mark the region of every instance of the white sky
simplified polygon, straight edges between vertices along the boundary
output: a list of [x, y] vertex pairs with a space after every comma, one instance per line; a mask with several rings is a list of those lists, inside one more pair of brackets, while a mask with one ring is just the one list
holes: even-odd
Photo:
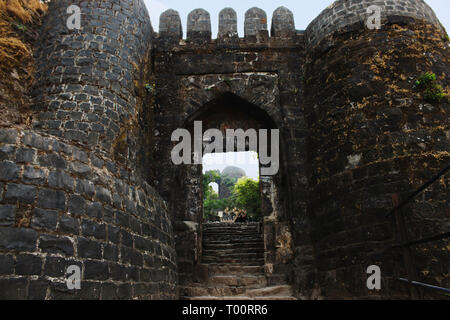
[[[333, 0], [316, 0], [312, 1], [308, 0], [225, 0], [221, 1], [209, 0], [144, 0], [149, 10], [153, 27], [158, 32], [159, 21], [159, 17], [161, 13], [168, 9], [173, 9], [179, 12], [182, 20], [184, 37], [186, 37], [186, 22], [189, 12], [198, 8], [203, 8], [211, 14], [213, 38], [216, 38], [218, 30], [218, 15], [221, 10], [226, 7], [231, 7], [237, 12], [238, 18], [238, 31], [241, 38], [244, 34], [243, 29], [245, 11], [250, 8], [256, 6], [264, 10], [268, 16], [268, 27], [270, 31], [272, 12], [280, 6], [284, 6], [288, 8], [293, 12], [297, 30], [304, 30], [313, 19], [319, 15], [321, 11], [331, 4]], [[449, 32], [450, 28], [450, 0], [426, 0], [426, 3], [432, 7], [443, 25]]]
[[246, 172], [246, 176], [255, 180], [259, 180], [259, 164], [256, 152], [233, 152], [231, 153], [224, 153], [206, 154], [203, 158], [203, 174], [207, 171], [214, 170], [220, 170], [221, 173], [227, 166], [233, 166], [241, 168]]

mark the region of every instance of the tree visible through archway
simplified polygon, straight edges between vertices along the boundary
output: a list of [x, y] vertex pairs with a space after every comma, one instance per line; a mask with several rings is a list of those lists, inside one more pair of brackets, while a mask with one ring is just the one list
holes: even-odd
[[203, 160], [203, 217], [205, 222], [210, 222], [219, 221], [232, 223], [233, 222], [259, 221], [261, 218], [261, 199], [259, 181], [259, 168], [258, 153], [250, 151], [246, 152], [214, 153], [206, 155]]

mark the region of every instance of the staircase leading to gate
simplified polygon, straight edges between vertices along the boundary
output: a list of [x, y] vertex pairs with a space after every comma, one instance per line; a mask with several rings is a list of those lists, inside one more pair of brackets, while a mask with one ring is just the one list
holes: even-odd
[[199, 300], [295, 300], [291, 286], [280, 279], [275, 282], [271, 280], [269, 286], [264, 273], [264, 241], [258, 223], [209, 223], [203, 225], [203, 251], [201, 269], [205, 271], [204, 281], [197, 283], [192, 283], [182, 286], [180, 293], [182, 299]]

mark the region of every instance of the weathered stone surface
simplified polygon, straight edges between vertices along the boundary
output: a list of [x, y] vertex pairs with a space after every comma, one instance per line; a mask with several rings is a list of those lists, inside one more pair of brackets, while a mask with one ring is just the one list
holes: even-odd
[[66, 237], [55, 236], [49, 235], [45, 235], [40, 237], [39, 244], [39, 248], [44, 252], [65, 254], [63, 255], [71, 256], [74, 254], [74, 250], [72, 241]]
[[65, 210], [66, 206], [66, 197], [64, 192], [48, 189], [41, 189], [38, 196], [38, 206], [45, 209], [56, 209]]
[[19, 169], [20, 169], [15, 163], [8, 161], [3, 161], [1, 162], [0, 163], [0, 180], [8, 181], [11, 180], [17, 179], [19, 175]]
[[41, 257], [33, 255], [18, 255], [16, 258], [16, 273], [19, 275], [40, 275], [42, 271], [43, 261]]
[[33, 216], [32, 221], [32, 225], [38, 228], [42, 228], [50, 230], [55, 230], [56, 228], [57, 221], [58, 215], [56, 211], [50, 210], [45, 210], [38, 208], [37, 208], [33, 210], [32, 214]]
[[0, 129], [0, 142], [4, 143], [15, 144], [17, 140], [18, 136], [18, 132], [16, 130], [6, 129]]
[[23, 203], [30, 204], [34, 202], [36, 198], [36, 187], [32, 186], [25, 185], [19, 184], [8, 184], [7, 187], [5, 195], [5, 200], [10, 201], [19, 201]]
[[7, 255], [1, 254], [0, 257], [0, 275], [5, 275], [14, 273], [14, 260], [13, 255]]
[[226, 8], [222, 10], [221, 10], [219, 14], [219, 25], [218, 38], [231, 38], [238, 37], [237, 24], [237, 14], [235, 10], [231, 8]]
[[27, 278], [22, 278], [4, 279], [3, 277], [0, 281], [0, 299], [5, 300], [21, 300], [26, 299]]
[[[47, 257], [44, 267], [43, 275], [44, 273], [44, 275], [56, 278], [64, 278], [68, 267], [73, 265], [78, 266], [82, 269], [81, 267], [82, 267], [80, 263], [74, 260], [60, 257]], [[68, 290], [67, 287], [66, 283], [63, 283], [65, 291], [66, 290]]]
[[85, 214], [86, 210], [86, 201], [83, 197], [75, 195], [70, 195], [68, 201], [68, 212], [72, 214], [81, 215]]
[[[271, 39], [267, 31], [267, 16], [261, 9], [251, 8], [246, 15], [244, 40], [235, 36], [235, 13], [228, 9], [221, 12], [219, 40], [212, 42], [209, 13], [195, 9], [189, 17], [188, 38], [183, 42], [179, 16], [171, 10], [163, 14], [159, 37], [155, 38], [142, 0], [100, 1], [79, 0], [83, 13], [82, 31], [68, 30], [66, 25], [67, 5], [64, 1], [52, 1], [35, 49], [37, 82], [32, 95], [34, 113], [21, 115], [33, 129], [14, 123], [0, 131], [0, 252], [0, 297], [27, 299], [103, 299], [107, 297], [131, 299], [176, 299], [178, 277], [182, 294], [248, 294], [240, 298], [256, 298], [260, 295], [291, 295], [290, 286], [278, 285], [287, 279], [301, 298], [403, 298], [408, 295], [395, 285], [394, 276], [406, 272], [394, 262], [398, 255], [380, 252], [394, 240], [393, 225], [384, 219], [394, 193], [409, 193], [448, 163], [448, 101], [427, 104], [413, 88], [418, 75], [431, 69], [444, 89], [448, 89], [446, 38], [433, 12], [420, 0], [406, 0], [394, 5], [390, 0], [376, 2], [383, 10], [381, 31], [368, 31], [363, 27], [370, 1], [337, 1], [312, 22], [306, 32], [296, 31], [290, 11], [281, 7], [273, 14]], [[204, 120], [205, 128], [280, 128], [281, 160], [279, 174], [260, 178], [264, 241], [264, 248], [253, 246], [250, 235], [224, 233], [217, 243], [210, 242], [210, 230], [202, 231], [202, 166], [174, 166], [170, 161], [171, 133], [179, 127], [189, 128], [194, 120]], [[424, 236], [448, 231], [448, 195], [445, 182], [435, 184], [408, 207], [407, 233]], [[446, 244], [442, 241], [413, 252], [420, 281], [448, 287]], [[70, 292], [64, 284], [66, 267], [73, 264], [88, 267], [82, 291]], [[367, 292], [365, 267], [372, 264], [383, 265], [383, 292]], [[191, 279], [206, 280], [210, 271], [215, 273], [209, 287], [194, 288], [186, 285]], [[198, 265], [205, 262], [225, 262], [212, 271]], [[242, 288], [264, 285], [276, 287], [249, 292]], [[265, 273], [265, 281], [261, 275], [241, 276], [246, 273]], [[217, 289], [217, 284], [235, 286]], [[217, 272], [231, 273], [231, 278]]]
[[11, 205], [0, 205], [0, 226], [13, 226], [15, 223], [15, 206]]
[[72, 217], [68, 216], [62, 216], [59, 220], [59, 227], [58, 225], [59, 230], [65, 233], [76, 235], [78, 235], [79, 229], [79, 224], [78, 220]]
[[28, 288], [28, 297], [26, 297], [30, 300], [44, 300], [46, 297], [47, 293], [47, 289], [49, 286], [49, 281], [44, 279], [36, 279], [38, 280], [32, 279], [34, 280], [30, 280]]
[[253, 7], [246, 12], [245, 15], [244, 32], [246, 37], [253, 36], [257, 36], [259, 33], [267, 31], [267, 16], [264, 10], [256, 7]]
[[290, 10], [285, 7], [279, 7], [274, 11], [272, 19], [271, 34], [272, 37], [292, 37], [295, 33], [295, 26], [294, 15]]
[[63, 188], [67, 189], [72, 190], [74, 189], [75, 182], [74, 184], [74, 179], [68, 175], [63, 171], [59, 170], [55, 170], [57, 171], [52, 171], [49, 173], [48, 180], [48, 184], [50, 187], [59, 188]]
[[106, 226], [103, 224], [99, 224], [95, 222], [88, 220], [83, 220], [81, 223], [81, 231], [83, 236], [88, 237], [94, 237], [98, 239], [106, 239]]
[[[428, 148], [431, 141], [445, 135], [441, 128], [432, 127], [431, 123], [439, 123], [443, 119], [430, 109], [418, 107], [425, 102], [414, 93], [414, 80], [428, 69], [422, 65], [428, 58], [418, 58], [422, 49], [408, 46], [412, 42], [428, 43], [430, 38], [439, 39], [440, 30], [419, 20], [406, 25], [402, 30], [396, 25], [386, 25], [374, 35], [369, 31], [359, 28], [343, 33], [337, 33], [329, 37], [308, 53], [308, 59], [314, 62], [308, 66], [306, 73], [307, 81], [305, 92], [306, 104], [314, 107], [306, 112], [310, 133], [308, 150], [314, 167], [322, 168], [309, 176], [310, 204], [315, 211], [313, 238], [319, 287], [324, 287], [334, 279], [349, 279], [349, 284], [343, 286], [336, 283], [329, 287], [328, 297], [337, 297], [349, 290], [355, 295], [372, 295], [362, 287], [357, 288], [357, 282], [350, 278], [350, 273], [362, 272], [369, 265], [378, 263], [387, 279], [394, 279], [396, 272], [401, 272], [389, 261], [398, 261], [395, 252], [385, 252], [384, 248], [399, 234], [392, 220], [384, 218], [393, 206], [392, 195], [400, 192], [402, 198], [413, 191], [446, 166], [448, 155], [442, 153], [440, 147]], [[444, 211], [438, 206], [433, 210], [427, 210], [431, 202], [440, 201], [441, 184], [437, 183], [433, 188], [407, 206], [408, 233], [410, 238], [420, 238], [419, 234], [440, 234], [443, 228], [429, 222], [427, 216], [439, 219], [439, 225], [448, 224], [443, 217]], [[442, 51], [442, 43], [437, 40], [429, 43], [427, 51], [433, 60], [447, 59], [448, 53]], [[432, 270], [420, 250], [413, 249], [413, 254], [417, 270]], [[384, 297], [403, 296], [404, 292], [389, 283], [380, 295]], [[428, 254], [446, 246], [440, 241], [426, 246]], [[306, 281], [301, 275], [305, 270], [297, 269], [299, 287]], [[370, 242], [372, 251], [381, 253], [365, 254], [363, 247]], [[329, 74], [333, 72], [332, 80], [326, 81], [317, 74]], [[371, 67], [381, 52], [392, 52], [392, 54], [382, 54], [375, 69]], [[422, 282], [429, 283], [434, 281], [426, 275], [420, 275]], [[436, 74], [441, 74], [446, 67], [442, 65], [435, 67]], [[344, 52], [353, 52], [351, 59], [338, 56]], [[328, 129], [324, 132], [321, 121], [326, 121]], [[309, 261], [300, 255], [297, 263]], [[445, 276], [439, 283], [449, 283]], [[395, 50], [403, 45], [408, 50]], [[448, 80], [442, 79], [444, 86], [448, 86]], [[434, 132], [426, 137], [424, 132]], [[396, 38], [393, 42], [385, 40]], [[442, 102], [442, 107], [449, 102]]]
[[23, 174], [23, 178], [24, 182], [31, 183], [39, 184], [40, 185], [44, 184], [47, 176], [47, 174], [45, 170], [35, 168], [30, 166], [25, 166]]
[[[375, 3], [369, 1], [361, 1], [363, 0], [349, 2], [345, 0], [336, 1], [327, 8], [316, 18], [310, 23], [306, 30], [307, 40], [310, 46], [318, 44], [325, 36], [329, 35], [338, 30], [342, 30], [346, 27], [356, 23], [361, 22], [365, 24], [371, 14], [366, 10]], [[374, 4], [379, 7], [381, 11], [383, 22], [389, 21], [391, 17], [395, 18], [400, 22], [402, 17], [410, 17], [427, 21], [438, 28], [442, 28], [433, 10], [423, 0], [406, 0], [401, 3], [397, 4], [389, 0], [382, 0]]]
[[[127, 274], [121, 278], [121, 282], [145, 281], [126, 294], [128, 298], [150, 299], [159, 297], [156, 290], [160, 286], [168, 298], [175, 298], [176, 270], [172, 233], [167, 208], [159, 205], [156, 213], [152, 203], [160, 200], [158, 194], [142, 178], [135, 162], [138, 153], [136, 136], [130, 132], [123, 132], [124, 124], [130, 129], [135, 125], [129, 121], [141, 107], [145, 96], [134, 81], [140, 77], [146, 78], [147, 74], [138, 75], [141, 62], [148, 61], [153, 35], [145, 5], [141, 0], [124, 0], [111, 7], [111, 3], [86, 1], [82, 0], [83, 18], [87, 17], [83, 33], [69, 35], [64, 21], [56, 17], [66, 14], [67, 5], [52, 1], [36, 54], [42, 57], [37, 59], [38, 78], [34, 93], [37, 118], [31, 130], [16, 129], [0, 131], [0, 245], [2, 268], [2, 295], [32, 299], [96, 299], [114, 297], [114, 290], [109, 284], [112, 279], [106, 261], [99, 270], [96, 261], [93, 269], [88, 259], [107, 260], [118, 265], [121, 225], [115, 225], [115, 210], [123, 210], [124, 215], [133, 217], [129, 226], [133, 232], [142, 233], [140, 224], [151, 224], [148, 211], [158, 215], [157, 224], [152, 224], [153, 231], [141, 236], [146, 240], [159, 243], [159, 251], [148, 252], [147, 248], [133, 249], [128, 257]], [[83, 282], [83, 290], [70, 293], [64, 285], [66, 268], [71, 265], [85, 265], [87, 281]], [[150, 266], [161, 275], [156, 281], [148, 276], [142, 281], [139, 277], [144, 254], [158, 257], [159, 265]], [[15, 279], [20, 275], [24, 277], [27, 290], [23, 291], [21, 281], [8, 282], [8, 278]], [[133, 246], [133, 236], [130, 232], [123, 243]], [[154, 289], [146, 293], [147, 283], [154, 283]], [[16, 269], [9, 251], [18, 258]], [[5, 282], [14, 287], [3, 290]], [[11, 228], [17, 225], [27, 228]]]
[[197, 42], [203, 42], [211, 40], [211, 25], [210, 14], [206, 10], [202, 9], [195, 9], [189, 13], [187, 20], [187, 37], [190, 41]]
[[[270, 286], [267, 285], [263, 267], [264, 261], [260, 259], [264, 254], [264, 241], [257, 223], [242, 224], [238, 223], [224, 224], [225, 223], [203, 224], [203, 251], [202, 264], [196, 268], [195, 281], [202, 284], [198, 285], [190, 282], [181, 286], [181, 293], [184, 298], [192, 300], [203, 299], [252, 299], [249, 297], [258, 297], [255, 299], [272, 299], [295, 300], [291, 286], [285, 284], [285, 280], [281, 278]], [[234, 261], [232, 257], [239, 257], [238, 261]]]
[[85, 258], [101, 259], [102, 254], [101, 251], [101, 246], [100, 242], [83, 238], [78, 238], [78, 253], [80, 257]]
[[0, 249], [3, 250], [32, 251], [36, 249], [37, 235], [36, 231], [30, 229], [18, 228], [0, 227]]
[[170, 9], [162, 13], [160, 17], [159, 27], [159, 31], [160, 37], [168, 38], [172, 38], [173, 40], [178, 41], [182, 38], [183, 34], [181, 20], [178, 12], [174, 10]]
[[102, 262], [91, 260], [87, 260], [85, 263], [85, 269], [84, 274], [86, 279], [91, 280], [105, 280], [109, 278], [109, 271], [108, 264], [104, 262]]
[[16, 155], [16, 161], [19, 162], [30, 163], [34, 161], [35, 161], [36, 153], [37, 152], [33, 149], [27, 148], [21, 148], [17, 150]]

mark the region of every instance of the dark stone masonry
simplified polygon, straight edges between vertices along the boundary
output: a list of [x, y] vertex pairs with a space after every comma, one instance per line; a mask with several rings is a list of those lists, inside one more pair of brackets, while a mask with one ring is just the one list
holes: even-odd
[[[396, 217], [384, 217], [394, 206], [392, 200], [396, 193], [403, 199], [450, 163], [449, 98], [433, 103], [425, 101], [414, 85], [424, 72], [433, 72], [449, 97], [449, 39], [432, 10], [421, 0], [338, 0], [326, 9], [304, 31], [296, 30], [293, 13], [283, 6], [274, 11], [271, 22], [263, 10], [253, 7], [245, 13], [245, 35], [237, 34], [237, 14], [231, 7], [220, 11], [218, 39], [212, 39], [210, 13], [200, 8], [190, 12], [185, 33], [178, 12], [170, 9], [161, 15], [158, 34], [154, 32], [143, 0], [52, 0], [35, 44], [36, 78], [29, 124], [12, 123], [0, 129], [0, 299], [160, 299], [274, 296], [289, 299], [376, 299], [443, 298], [432, 291], [410, 289], [396, 279], [409, 277], [412, 265], [403, 262]], [[180, 127], [192, 131], [195, 120], [203, 120], [203, 129], [280, 129], [280, 170], [275, 176], [260, 176], [263, 222], [239, 226], [203, 224], [202, 165], [174, 165], [171, 160], [172, 132]], [[404, 225], [410, 241], [449, 232], [448, 176], [443, 176], [404, 208]], [[450, 288], [448, 238], [412, 247], [407, 254], [412, 257], [414, 280]], [[371, 291], [366, 287], [367, 266], [378, 265], [382, 271], [382, 289]], [[81, 30], [67, 30], [67, 8], [74, 3], [82, 9]], [[68, 290], [66, 270], [71, 264], [81, 268], [81, 290]], [[381, 30], [369, 30], [365, 25], [371, 4], [381, 7]]]

